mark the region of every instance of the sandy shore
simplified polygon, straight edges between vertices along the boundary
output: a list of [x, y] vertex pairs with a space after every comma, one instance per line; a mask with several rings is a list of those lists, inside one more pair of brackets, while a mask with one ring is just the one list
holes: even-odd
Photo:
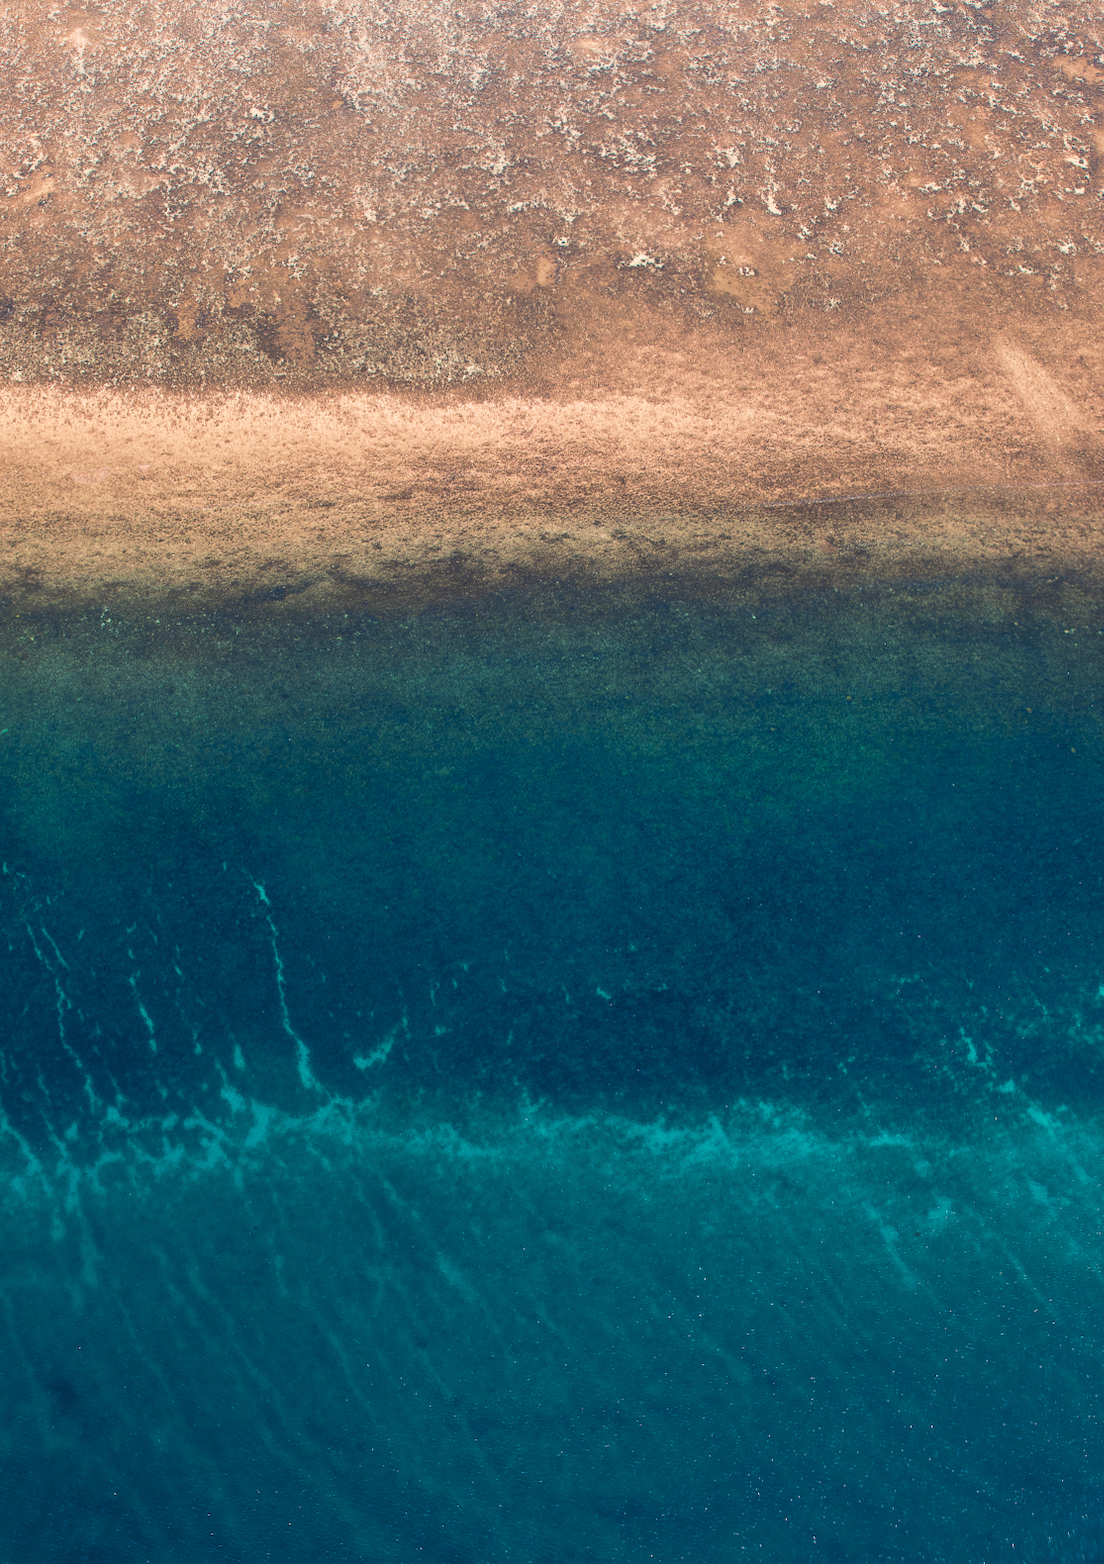
[[999, 7], [790, 3], [651, 7], [641, 12], [612, 4], [466, 9], [431, 0], [390, 7], [268, 0], [246, 18], [210, 0], [68, 11], [20, 0], [0, 17], [0, 81], [11, 123], [0, 161], [0, 594], [164, 594], [215, 602], [280, 591], [303, 599], [449, 577], [477, 588], [534, 569], [549, 575], [726, 572], [768, 550], [798, 559], [1096, 561], [1104, 477], [1104, 131], [1104, 34], [1087, 1], [1011, 0]]
[[508, 391], [236, 393], [9, 386], [0, 393], [0, 582], [6, 595], [190, 594], [210, 601], [310, 583], [313, 599], [330, 583], [397, 584], [415, 571], [492, 582], [522, 570], [609, 575], [722, 568], [763, 550], [845, 559], [874, 554], [886, 568], [898, 558], [1096, 561], [1104, 518], [1104, 402], [1092, 358], [1078, 351], [1079, 322], [1029, 338], [998, 332], [971, 342], [921, 344], [889, 322], [867, 321], [863, 329], [795, 326], [737, 351], [717, 332], [606, 356], [609, 384], [581, 388], [569, 364], [536, 392], [522, 383]]

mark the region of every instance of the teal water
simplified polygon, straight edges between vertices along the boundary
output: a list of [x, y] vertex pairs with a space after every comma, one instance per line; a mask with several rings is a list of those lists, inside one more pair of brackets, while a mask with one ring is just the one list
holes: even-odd
[[0, 642], [1, 1234], [4, 1254], [0, 1558], [9, 1561], [602, 1561], [1102, 1559], [1101, 1154], [1104, 603], [1077, 579], [795, 582], [769, 577], [662, 589], [536, 588], [498, 597], [324, 612], [278, 597], [216, 612], [8, 609]]

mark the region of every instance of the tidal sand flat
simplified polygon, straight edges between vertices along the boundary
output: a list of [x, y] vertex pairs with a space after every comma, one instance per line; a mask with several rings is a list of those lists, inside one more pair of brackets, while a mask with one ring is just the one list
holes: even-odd
[[734, 1560], [1074, 1564], [1104, 1560], [1101, 1303], [1104, 1220], [1104, 605], [1099, 318], [1099, 17], [1064, 6], [862, 8], [840, 5], [613, 10], [315, 7], [11, 10], [0, 23], [0, 75], [16, 112], [0, 224], [0, 1557], [14, 1564], [345, 1561], [349, 1564], [730, 1564]]

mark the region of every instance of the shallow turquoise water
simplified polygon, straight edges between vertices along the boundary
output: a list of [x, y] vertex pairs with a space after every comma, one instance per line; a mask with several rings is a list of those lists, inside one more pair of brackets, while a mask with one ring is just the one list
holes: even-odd
[[1103, 611], [1083, 584], [979, 579], [793, 587], [761, 582], [630, 592], [556, 589], [430, 607], [316, 614], [276, 602], [216, 614], [10, 613], [0, 663], [0, 948], [5, 952], [0, 1221], [6, 1258], [0, 1557], [15, 1560], [614, 1560], [1104, 1559], [1100, 1429], [1102, 705]]

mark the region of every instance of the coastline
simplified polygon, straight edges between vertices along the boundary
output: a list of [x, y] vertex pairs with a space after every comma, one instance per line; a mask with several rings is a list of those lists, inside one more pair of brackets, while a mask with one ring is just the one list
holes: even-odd
[[62, 13], [22, 0], [0, 26], [0, 77], [11, 86], [13, 131], [0, 186], [0, 598], [98, 602], [106, 594], [224, 604], [279, 593], [305, 607], [353, 590], [382, 594], [492, 587], [525, 576], [731, 575], [766, 553], [814, 569], [875, 557], [887, 568], [1070, 564], [1094, 570], [1099, 553], [1104, 441], [1101, 42], [1091, 7], [866, 8], [857, 2], [637, 13], [538, 6], [524, 17], [427, 4], [392, 13], [275, 1], [247, 19], [212, 4]]
[[867, 331], [812, 332], [800, 322], [757, 348], [731, 352], [716, 333], [680, 348], [625, 354], [610, 384], [582, 393], [567, 374], [503, 391], [209, 392], [9, 385], [0, 392], [0, 593], [9, 601], [166, 597], [215, 604], [281, 592], [321, 603], [350, 590], [405, 593], [414, 580], [494, 587], [523, 576], [732, 575], [769, 554], [812, 569], [954, 570], [971, 564], [1042, 569], [1049, 561], [1095, 570], [1104, 520], [1104, 399], [1068, 344], [1058, 343], [1047, 361], [1001, 334], [956, 365], [912, 350], [874, 352]]

